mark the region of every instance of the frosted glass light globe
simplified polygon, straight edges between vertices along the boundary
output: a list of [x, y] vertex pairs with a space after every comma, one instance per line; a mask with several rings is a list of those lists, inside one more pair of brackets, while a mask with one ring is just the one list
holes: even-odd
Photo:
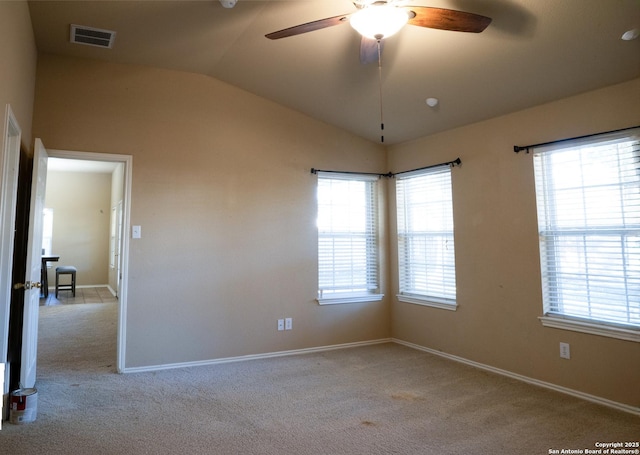
[[351, 26], [364, 37], [377, 40], [387, 38], [398, 32], [408, 21], [408, 15], [404, 10], [394, 6], [384, 5], [372, 5], [362, 9], [352, 15], [350, 19]]

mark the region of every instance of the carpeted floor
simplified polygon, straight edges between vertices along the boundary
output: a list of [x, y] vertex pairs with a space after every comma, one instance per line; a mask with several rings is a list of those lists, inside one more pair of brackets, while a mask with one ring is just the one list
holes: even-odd
[[40, 307], [38, 415], [36, 422], [20, 425], [5, 424], [0, 434], [0, 454], [248, 454], [364, 454], [549, 454], [551, 449], [594, 450], [596, 442], [619, 442], [640, 440], [640, 418], [394, 344], [387, 344], [302, 355], [146, 373], [120, 375], [115, 373], [116, 303]]

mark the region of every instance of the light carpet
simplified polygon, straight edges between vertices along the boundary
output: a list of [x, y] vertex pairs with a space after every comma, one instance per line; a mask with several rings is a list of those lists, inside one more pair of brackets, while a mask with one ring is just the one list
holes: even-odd
[[392, 343], [293, 356], [153, 372], [119, 375], [115, 371], [117, 303], [41, 307], [40, 314], [38, 389], [38, 416], [35, 422], [19, 425], [4, 424], [0, 436], [0, 453], [5, 454], [275, 454], [310, 455], [331, 454], [548, 454], [550, 449], [594, 450], [595, 443], [640, 440], [640, 418]]

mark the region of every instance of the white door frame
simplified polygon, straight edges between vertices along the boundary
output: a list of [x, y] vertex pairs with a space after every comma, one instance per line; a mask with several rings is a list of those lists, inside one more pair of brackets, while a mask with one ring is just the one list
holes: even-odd
[[[132, 177], [132, 155], [73, 151], [48, 149], [49, 157], [56, 158], [96, 161], [119, 162], [124, 164], [123, 193], [123, 233], [128, 233], [130, 228], [131, 187]], [[121, 259], [121, 266], [122, 278], [120, 284], [120, 292], [118, 298], [119, 305], [118, 316], [117, 349], [117, 371], [120, 373], [124, 372], [125, 367], [126, 339], [126, 316], [127, 312], [129, 249], [129, 236], [124, 234], [122, 240]]]
[[[12, 278], [17, 193], [21, 138], [21, 130], [9, 104], [7, 104], [5, 110], [4, 127], [0, 150], [0, 365], [4, 365], [7, 360], [8, 346], [8, 339]], [[5, 397], [8, 393], [10, 368], [4, 368], [4, 372], [0, 371], [0, 391]], [[2, 402], [0, 402], [0, 420], [3, 415], [2, 410]]]
[[116, 206], [116, 230], [115, 234], [116, 256], [115, 264], [116, 276], [116, 296], [119, 297], [122, 292], [121, 287], [122, 261], [121, 252], [124, 233], [123, 228], [123, 201], [119, 200]]

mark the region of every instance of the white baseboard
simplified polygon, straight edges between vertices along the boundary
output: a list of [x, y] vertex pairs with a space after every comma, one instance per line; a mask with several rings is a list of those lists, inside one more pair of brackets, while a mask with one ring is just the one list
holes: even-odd
[[366, 346], [392, 342], [391, 338], [333, 345], [285, 351], [280, 351], [268, 353], [216, 359], [199, 361], [148, 366], [146, 367], [125, 367], [121, 373], [133, 373], [157, 371], [161, 370], [199, 366], [203, 366], [220, 364], [243, 361], [280, 357], [312, 353]]
[[478, 368], [515, 379], [524, 382], [573, 396], [581, 399], [640, 416], [640, 408], [617, 402], [593, 395], [571, 389], [551, 383], [539, 380], [501, 369], [466, 359], [412, 343], [397, 339], [391, 338], [393, 342], [415, 349], [419, 350]]

